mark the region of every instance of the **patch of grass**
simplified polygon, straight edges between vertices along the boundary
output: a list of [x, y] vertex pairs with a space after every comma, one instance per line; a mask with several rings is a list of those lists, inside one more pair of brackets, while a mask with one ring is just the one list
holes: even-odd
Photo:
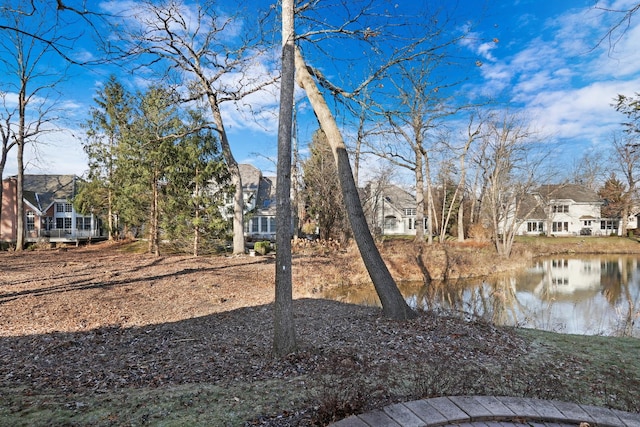
[[57, 391], [36, 391], [24, 389], [0, 389], [0, 425], [23, 426], [57, 426], [61, 425], [80, 426], [124, 426], [147, 425], [179, 426], [196, 425], [225, 426], [241, 426], [248, 420], [255, 419], [264, 414], [300, 405], [300, 399], [308, 395], [293, 384], [291, 379], [250, 383], [235, 383], [223, 385], [197, 384], [151, 388], [129, 388], [101, 393], [74, 394]]
[[129, 241], [121, 244], [118, 248], [119, 252], [135, 254], [143, 254], [148, 252], [148, 242], [141, 240], [136, 240], [132, 241]]
[[637, 356], [640, 352], [640, 339], [625, 337], [586, 336], [562, 334], [526, 329], [517, 331], [529, 341], [535, 350], [524, 369], [535, 372], [557, 372], [558, 380], [566, 385], [566, 390], [556, 398], [616, 408], [628, 411], [640, 412], [640, 402], [635, 395], [640, 388], [640, 360]]

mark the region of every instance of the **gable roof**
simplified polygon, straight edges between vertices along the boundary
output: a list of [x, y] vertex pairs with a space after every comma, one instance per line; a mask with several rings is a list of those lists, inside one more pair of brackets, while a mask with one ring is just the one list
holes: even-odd
[[260, 170], [254, 166], [249, 164], [240, 164], [238, 165], [243, 188], [244, 191], [257, 191], [259, 187], [260, 181], [262, 177], [262, 174]]
[[538, 199], [532, 195], [528, 194], [524, 195], [518, 206], [518, 212], [517, 216], [521, 219], [527, 219], [531, 220], [536, 219], [540, 219], [544, 220], [547, 216], [543, 207]]
[[74, 197], [76, 188], [75, 184], [76, 178], [74, 175], [24, 175], [23, 188], [24, 199], [34, 207], [43, 213], [56, 200], [70, 200]]
[[602, 203], [596, 192], [582, 185], [576, 184], [558, 184], [554, 185], [541, 185], [536, 192], [545, 200], [549, 201], [554, 200], [572, 200], [577, 203]]
[[394, 185], [387, 185], [384, 191], [385, 200], [393, 205], [396, 209], [415, 208], [416, 206], [416, 201], [415, 197], [406, 191], [399, 187]]
[[263, 177], [260, 181], [256, 202], [256, 206], [261, 214], [266, 215], [275, 215], [276, 207], [275, 199], [276, 197], [276, 177]]

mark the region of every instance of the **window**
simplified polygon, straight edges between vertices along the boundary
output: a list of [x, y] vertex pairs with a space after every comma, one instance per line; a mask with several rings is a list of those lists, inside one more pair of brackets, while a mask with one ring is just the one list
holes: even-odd
[[69, 213], [73, 211], [73, 207], [71, 203], [65, 203], [64, 207], [65, 211], [65, 212]]
[[564, 268], [568, 268], [568, 259], [555, 259], [553, 260], [552, 261], [552, 267], [554, 268], [558, 268], [562, 267]]
[[555, 232], [568, 232], [568, 222], [553, 222], [552, 225], [552, 231]]
[[590, 227], [592, 224], [592, 220], [584, 220], [583, 223], [585, 227]]
[[91, 218], [89, 217], [76, 217], [76, 228], [80, 230], [90, 230], [91, 228]]
[[544, 230], [544, 223], [540, 221], [529, 221], [527, 224], [527, 232], [531, 233], [532, 232], [543, 232]]
[[274, 233], [276, 232], [276, 228], [275, 217], [270, 217], [268, 218], [269, 224], [269, 228], [270, 232]]
[[34, 212], [30, 211], [28, 211], [26, 215], [26, 225], [27, 231], [33, 231], [35, 228], [35, 217]]
[[259, 231], [259, 218], [255, 217], [251, 219], [251, 232], [254, 233], [258, 233]]
[[553, 205], [552, 207], [552, 211], [555, 213], [568, 213], [569, 211], [569, 205]]
[[601, 221], [601, 229], [604, 230], [617, 230], [618, 228], [619, 221], [617, 220], [606, 220]]
[[72, 218], [64, 218], [64, 228], [67, 229], [71, 229], [72, 225]]
[[65, 204], [63, 203], [56, 203], [56, 212], [61, 213], [65, 211]]
[[260, 232], [263, 233], [268, 233], [268, 218], [266, 217], [260, 217]]
[[405, 208], [404, 211], [404, 215], [407, 216], [415, 216], [416, 214], [416, 208]]
[[397, 223], [396, 217], [392, 216], [386, 216], [384, 220], [384, 228], [390, 230], [392, 230], [396, 228], [396, 221]]
[[415, 219], [413, 218], [408, 218], [408, 229], [411, 230], [415, 229]]
[[55, 223], [55, 228], [58, 229], [63, 229], [64, 227], [64, 218], [55, 218], [56, 222]]

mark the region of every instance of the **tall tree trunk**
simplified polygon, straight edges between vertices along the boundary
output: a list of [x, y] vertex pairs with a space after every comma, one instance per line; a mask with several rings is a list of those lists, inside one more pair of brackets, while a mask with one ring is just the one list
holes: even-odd
[[213, 118], [219, 137], [222, 153], [230, 173], [232, 185], [234, 186], [233, 209], [233, 254], [244, 254], [245, 250], [244, 231], [244, 204], [242, 183], [239, 166], [232, 153], [224, 125], [217, 98], [208, 81], [204, 78], [202, 83], [207, 90], [209, 103]]
[[24, 240], [25, 236], [24, 221], [24, 146], [25, 142], [22, 137], [21, 140], [17, 145], [17, 177], [16, 200], [16, 218], [17, 222], [16, 235], [16, 250], [20, 251], [24, 249]]
[[429, 244], [433, 244], [433, 220], [435, 216], [435, 211], [432, 188], [430, 167], [428, 158], [424, 152], [423, 152], [425, 167], [425, 174], [427, 186], [427, 240]]
[[461, 193], [460, 200], [460, 202], [458, 210], [457, 229], [457, 241], [460, 242], [464, 242], [465, 238], [464, 227], [464, 197]]
[[340, 184], [352, 229], [359, 251], [381, 301], [385, 316], [394, 319], [406, 319], [415, 317], [416, 313], [406, 303], [380, 254], [368, 227], [354, 179], [345, 145], [334, 118], [316, 84], [309, 72], [300, 51], [296, 48], [295, 53], [295, 61], [298, 84], [304, 89], [322, 128], [332, 149], [337, 166]]
[[159, 197], [158, 184], [158, 171], [154, 169], [152, 181], [152, 200], [150, 224], [149, 243], [149, 252], [153, 253], [156, 257], [160, 255], [159, 244], [159, 205], [158, 201]]
[[416, 233], [415, 242], [424, 243], [424, 225], [425, 211], [424, 188], [424, 177], [422, 155], [419, 149], [415, 150], [416, 160], [415, 171], [414, 171], [416, 187], [416, 214], [415, 223]]
[[113, 194], [111, 189], [110, 184], [107, 190], [107, 201], [108, 205], [107, 209], [108, 225], [108, 240], [113, 240], [116, 231], [114, 230], [113, 207]]
[[17, 221], [16, 250], [20, 251], [24, 249], [24, 239], [25, 235], [24, 218], [24, 169], [24, 147], [26, 143], [25, 134], [26, 106], [27, 104], [25, 90], [26, 92], [26, 84], [22, 84], [19, 94], [19, 132], [17, 144], [17, 178], [16, 199], [17, 203], [16, 216]]
[[294, 0], [282, 0], [282, 69], [279, 114], [278, 135], [277, 177], [276, 188], [276, 277], [274, 312], [274, 331], [273, 352], [275, 357], [281, 357], [296, 351], [296, 343], [292, 297], [291, 218], [291, 162], [292, 150], [291, 146], [295, 76], [294, 49]]
[[194, 257], [197, 257], [199, 254], [200, 230], [200, 194], [199, 181], [200, 177], [198, 168], [196, 168], [195, 175], [195, 190], [194, 192], [196, 196], [195, 214], [194, 221], [194, 230], [193, 253]]
[[113, 158], [115, 149], [115, 143], [112, 135], [109, 141], [108, 166], [108, 175], [107, 198], [107, 210], [108, 232], [108, 240], [110, 241], [114, 240], [114, 237], [117, 230], [114, 230], [113, 194], [114, 178]]

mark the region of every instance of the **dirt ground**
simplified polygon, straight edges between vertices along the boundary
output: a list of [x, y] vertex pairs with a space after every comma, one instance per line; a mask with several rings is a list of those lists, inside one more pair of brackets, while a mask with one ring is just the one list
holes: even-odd
[[[468, 383], [475, 376], [454, 377], [475, 368], [484, 379], [479, 392], [501, 394], [510, 392], [542, 397], [565, 397], [573, 391], [570, 385], [558, 386], [557, 382], [579, 376], [581, 360], [564, 357], [561, 363], [545, 360], [540, 370], [554, 382], [526, 386], [546, 390], [544, 396], [524, 390], [518, 379], [534, 350], [527, 341], [510, 330], [424, 313], [407, 324], [385, 320], [377, 308], [356, 306], [320, 299], [324, 287], [350, 283], [367, 277], [354, 249], [335, 251], [321, 248], [295, 254], [293, 274], [296, 330], [301, 351], [281, 361], [271, 357], [275, 257], [227, 256], [154, 256], [126, 251], [127, 246], [105, 243], [77, 248], [0, 254], [0, 386], [7, 400], [0, 399], [0, 419], [31, 425], [153, 425], [154, 413], [147, 398], [144, 403], [124, 401], [115, 406], [112, 400], [98, 411], [96, 403], [78, 402], [77, 394], [99, 396], [135, 389], [165, 389], [197, 384], [222, 388], [225, 398], [202, 398], [200, 413], [192, 395], [186, 408], [166, 410], [158, 418], [176, 417], [180, 426], [188, 408], [188, 416], [202, 415], [190, 425], [303, 425], [319, 425], [354, 412], [419, 395], [473, 391], [477, 385]], [[65, 417], [62, 421], [51, 418], [23, 418], [44, 404], [41, 394], [53, 394]], [[406, 377], [396, 375], [398, 366], [449, 372], [406, 384]], [[392, 271], [406, 269], [409, 276], [420, 271], [407, 269], [401, 258], [390, 259]], [[343, 397], [334, 394], [340, 389], [347, 391]], [[500, 381], [486, 379], [497, 373]]]

